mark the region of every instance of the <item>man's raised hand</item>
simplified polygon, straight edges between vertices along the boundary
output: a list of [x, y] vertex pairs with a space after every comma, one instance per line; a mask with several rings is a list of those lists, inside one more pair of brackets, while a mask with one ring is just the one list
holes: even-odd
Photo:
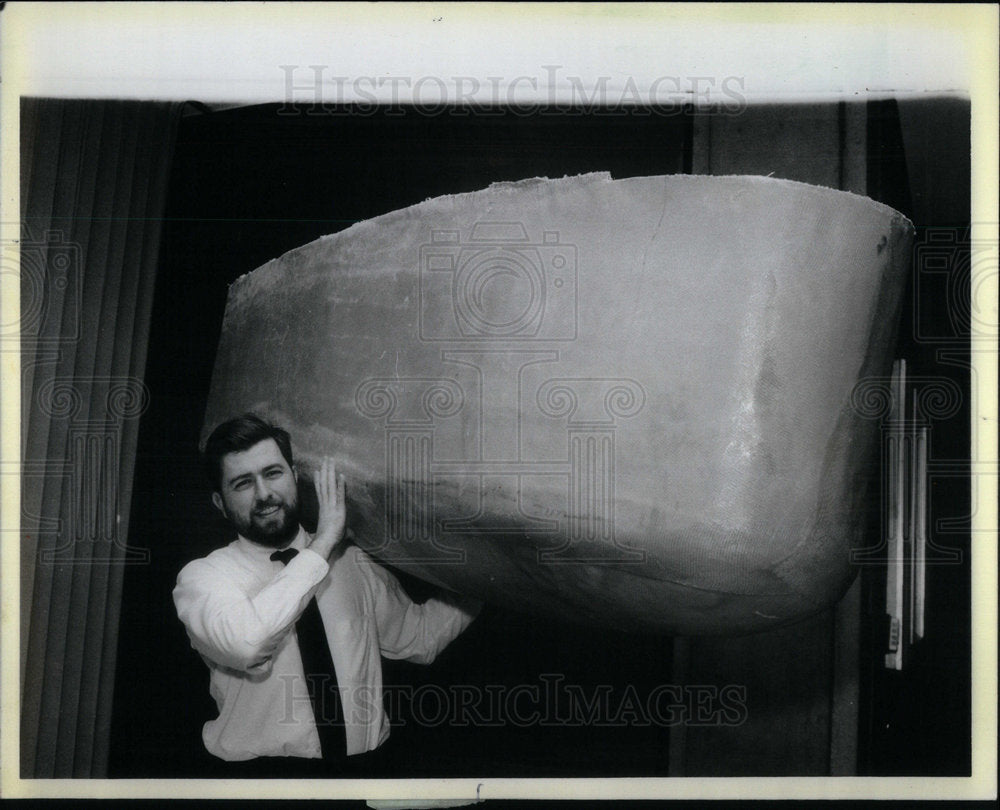
[[346, 516], [345, 484], [343, 476], [337, 477], [334, 458], [324, 457], [314, 481], [319, 505], [319, 512], [317, 529], [309, 548], [326, 559], [344, 536]]

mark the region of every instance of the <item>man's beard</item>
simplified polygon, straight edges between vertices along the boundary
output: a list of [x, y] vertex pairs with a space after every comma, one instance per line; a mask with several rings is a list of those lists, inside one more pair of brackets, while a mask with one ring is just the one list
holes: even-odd
[[[280, 548], [288, 544], [299, 532], [299, 516], [297, 500], [290, 503], [271, 499], [254, 504], [248, 521], [234, 515], [229, 518], [241, 535], [253, 542], [266, 547]], [[259, 515], [259, 511], [274, 506], [279, 506], [278, 511], [265, 517]]]

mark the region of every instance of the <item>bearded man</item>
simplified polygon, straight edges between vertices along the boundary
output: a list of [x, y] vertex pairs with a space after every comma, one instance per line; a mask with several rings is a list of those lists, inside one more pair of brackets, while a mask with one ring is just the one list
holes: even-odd
[[187, 564], [180, 572], [173, 595], [179, 618], [210, 671], [210, 690], [220, 713], [202, 727], [206, 750], [223, 763], [221, 775], [269, 776], [363, 774], [373, 754], [387, 739], [391, 729], [383, 706], [381, 656], [429, 664], [475, 618], [481, 603], [448, 595], [414, 604], [392, 574], [357, 547], [345, 541], [345, 484], [332, 459], [324, 459], [314, 480], [320, 513], [315, 534], [310, 536], [299, 523], [298, 477], [288, 432], [253, 414], [246, 414], [219, 425], [207, 440], [203, 456], [213, 485], [212, 502], [238, 533], [231, 543]]

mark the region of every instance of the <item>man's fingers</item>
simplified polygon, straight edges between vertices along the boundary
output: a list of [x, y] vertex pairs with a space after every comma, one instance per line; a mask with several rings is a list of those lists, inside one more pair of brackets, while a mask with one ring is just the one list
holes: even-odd
[[314, 482], [320, 504], [330, 504], [334, 506], [343, 502], [345, 490], [344, 477], [337, 475], [335, 460], [331, 457], [324, 457], [321, 462], [320, 468]]
[[327, 501], [329, 496], [329, 490], [327, 477], [328, 459], [324, 457], [321, 461], [321, 463], [314, 480], [315, 487], [318, 499], [321, 505]]
[[328, 462], [326, 474], [327, 488], [332, 501], [336, 493], [336, 473], [335, 462], [333, 458], [328, 458], [327, 461]]

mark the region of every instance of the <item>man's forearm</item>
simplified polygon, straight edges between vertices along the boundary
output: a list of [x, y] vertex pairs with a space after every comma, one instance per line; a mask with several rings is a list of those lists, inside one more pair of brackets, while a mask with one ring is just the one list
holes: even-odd
[[253, 596], [249, 596], [202, 561], [197, 561], [182, 571], [173, 595], [179, 618], [185, 626], [195, 648], [217, 663], [233, 669], [260, 671], [285, 633], [292, 627], [328, 568], [327, 562], [311, 553], [300, 553], [285, 569]]

